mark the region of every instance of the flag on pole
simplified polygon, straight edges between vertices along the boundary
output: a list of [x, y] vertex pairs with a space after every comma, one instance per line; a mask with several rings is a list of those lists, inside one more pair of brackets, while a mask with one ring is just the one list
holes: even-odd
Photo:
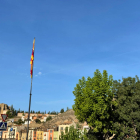
[[35, 43], [35, 39], [34, 37], [33, 44], [32, 53], [30, 62], [31, 66], [30, 75], [31, 73], [31, 79], [33, 75], [33, 67], [34, 55], [34, 47]]

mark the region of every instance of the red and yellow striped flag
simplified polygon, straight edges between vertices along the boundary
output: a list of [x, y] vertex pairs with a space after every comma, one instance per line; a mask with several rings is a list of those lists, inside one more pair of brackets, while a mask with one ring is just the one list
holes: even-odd
[[34, 55], [34, 47], [35, 43], [35, 39], [34, 37], [33, 44], [32, 53], [30, 62], [31, 66], [30, 75], [31, 73], [31, 79], [33, 76], [33, 67]]

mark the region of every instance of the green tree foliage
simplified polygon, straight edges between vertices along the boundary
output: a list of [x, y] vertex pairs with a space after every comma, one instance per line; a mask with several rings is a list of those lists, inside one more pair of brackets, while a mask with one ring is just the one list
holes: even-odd
[[22, 115], [25, 116], [24, 111]]
[[48, 121], [52, 119], [51, 115], [50, 117], [49, 115], [46, 119], [46, 121]]
[[16, 116], [17, 115], [17, 111], [13, 109], [12, 110], [8, 110], [6, 113], [8, 116], [8, 118], [12, 118]]
[[36, 119], [35, 121], [36, 123], [40, 123], [42, 122], [38, 119]]
[[113, 92], [115, 93], [116, 97], [117, 104], [118, 104], [116, 108], [116, 118], [115, 116], [116, 121], [114, 125], [115, 130], [116, 128], [116, 132], [117, 132], [115, 137], [119, 140], [126, 139], [136, 139], [139, 137], [140, 139], [140, 81], [138, 77], [137, 76], [134, 78], [129, 77], [127, 78], [123, 78], [122, 83], [119, 79], [119, 81], [114, 81], [113, 88]]
[[47, 113], [50, 114], [50, 111]]
[[21, 113], [24, 113], [24, 111], [21, 111]]
[[60, 113], [64, 113], [64, 109], [62, 109], [61, 108]]
[[80, 122], [82, 122], [86, 121], [89, 125], [90, 126], [94, 128], [93, 131], [95, 133], [100, 133], [100, 134], [104, 139], [108, 139], [114, 132], [112, 128], [114, 119], [114, 113], [111, 106], [114, 105], [116, 105], [114, 100], [113, 99], [114, 96], [112, 92], [113, 80], [112, 76], [110, 74], [109, 78], [106, 70], [103, 71], [103, 74], [101, 74], [99, 70], [96, 70], [94, 73], [94, 77], [92, 78], [88, 77], [87, 80], [83, 77], [79, 81], [79, 82], [74, 89], [73, 93], [75, 96], [75, 104], [73, 105], [73, 109], [75, 112], [75, 114]]
[[[28, 121], [29, 120], [28, 119], [23, 120], [26, 121]], [[31, 120], [30, 118], [29, 121], [32, 121]]]
[[17, 123], [18, 124], [20, 125], [24, 123], [20, 118]]
[[66, 111], [70, 110], [69, 109], [68, 106]]
[[86, 133], [86, 137], [87, 136], [89, 140], [103, 140], [102, 135], [101, 137], [101, 132], [95, 133], [94, 133], [92, 128], [90, 128], [90, 130]]
[[50, 114], [56, 115], [56, 112], [54, 111], [53, 110]]
[[46, 115], [46, 110], [45, 113]]
[[81, 130], [79, 130], [76, 126], [76, 130], [74, 127], [75, 126], [70, 126], [69, 131], [67, 126], [65, 129], [65, 134], [62, 130], [60, 137], [59, 135], [59, 140], [88, 140], [87, 135], [86, 137], [86, 132], [85, 130], [82, 134]]
[[12, 104], [10, 110], [12, 111], [13, 110], [13, 106]]
[[19, 107], [18, 113], [20, 113], [20, 109]]
[[10, 110], [5, 113], [8, 115], [8, 118], [12, 118], [13, 116], [11, 111]]

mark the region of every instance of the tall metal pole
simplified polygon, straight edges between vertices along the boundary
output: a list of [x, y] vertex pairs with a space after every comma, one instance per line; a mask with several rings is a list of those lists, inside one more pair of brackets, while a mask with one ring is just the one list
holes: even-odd
[[[31, 97], [32, 93], [31, 95], [32, 91], [32, 85], [33, 71], [33, 64], [34, 64], [32, 61], [32, 72], [31, 83], [30, 94], [29, 105], [28, 118], [28, 123], [27, 132], [27, 136], [26, 140], [28, 140], [28, 137], [29, 125], [30, 111], [31, 101]], [[33, 43], [33, 48], [32, 52], [34, 55], [34, 49], [35, 41], [35, 37]], [[34, 61], [34, 56], [31, 57], [33, 57], [33, 61]]]
[[31, 95], [32, 91], [32, 77], [31, 79], [31, 84], [30, 93], [29, 106], [28, 117], [28, 121], [27, 132], [27, 136], [26, 140], [28, 140], [28, 134], [29, 128], [29, 124], [30, 112], [31, 101], [31, 97], [32, 93]]
[[1, 140], [2, 140], [2, 130], [1, 132]]

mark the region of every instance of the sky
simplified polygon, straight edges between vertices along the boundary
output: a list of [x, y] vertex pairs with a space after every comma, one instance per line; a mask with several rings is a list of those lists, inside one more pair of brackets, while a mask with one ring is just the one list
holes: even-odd
[[14, 107], [17, 111], [20, 107], [20, 110], [28, 111], [29, 105], [29, 98], [31, 81], [30, 74], [30, 61], [34, 37], [36, 38], [35, 43], [34, 65], [32, 90], [31, 105], [31, 110], [44, 112], [53, 111], [60, 111], [63, 107], [65, 111], [67, 107], [71, 108], [74, 103], [75, 96], [73, 94], [74, 88], [83, 75], [86, 79], [88, 76], [93, 77], [97, 68], [102, 74], [103, 70], [107, 70], [108, 75], [113, 75], [113, 79], [117, 80], [131, 76], [131, 77], [140, 76], [140, 62], [139, 64], [140, 56], [140, 8], [139, 10], [140, 0], [131, 1], [133, 0], [73, 0], [40, 0], [42, 1], [34, 0], [0, 0], [0, 103], [4, 103]]

